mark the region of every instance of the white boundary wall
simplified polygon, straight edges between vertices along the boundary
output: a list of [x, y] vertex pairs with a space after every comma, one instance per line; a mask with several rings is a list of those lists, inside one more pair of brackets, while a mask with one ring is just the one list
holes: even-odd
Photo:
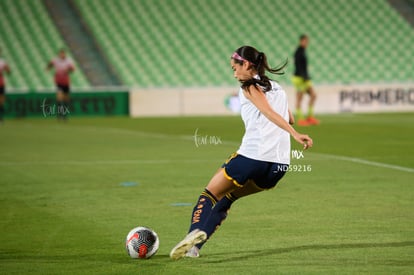
[[[238, 89], [237, 84], [232, 87], [179, 88], [141, 89], [132, 89], [130, 93], [130, 113], [131, 117], [153, 116], [207, 115], [229, 115], [234, 114], [225, 105], [225, 100], [230, 96], [237, 93]], [[414, 83], [410, 84], [380, 84], [370, 85], [366, 84], [344, 85], [323, 85], [315, 86], [318, 98], [315, 108], [316, 113], [366, 112], [414, 112]], [[284, 86], [289, 98], [289, 103], [291, 110], [294, 110], [295, 94], [293, 87], [289, 86]], [[303, 103], [303, 109], [306, 110], [307, 100], [306, 97]]]

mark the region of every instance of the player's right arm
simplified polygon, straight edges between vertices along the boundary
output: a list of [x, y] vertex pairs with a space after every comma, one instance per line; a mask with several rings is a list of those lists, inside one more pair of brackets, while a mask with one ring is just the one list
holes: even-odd
[[293, 115], [291, 111], [289, 110], [291, 109], [288, 109], [289, 119], [289, 124], [292, 125], [295, 123], [295, 120]]

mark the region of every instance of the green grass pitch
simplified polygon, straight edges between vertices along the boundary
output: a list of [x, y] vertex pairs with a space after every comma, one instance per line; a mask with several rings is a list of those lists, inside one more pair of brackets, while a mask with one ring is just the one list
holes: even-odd
[[[229, 155], [236, 150], [243, 134], [243, 126], [239, 117], [212, 117], [130, 119], [125, 117], [72, 119], [66, 124], [50, 119], [7, 120], [0, 128], [0, 274], [277, 274], [281, 273], [310, 274], [348, 274], [359, 273], [382, 274], [414, 274], [414, 117], [413, 113], [399, 114], [373, 114], [321, 116], [322, 124], [316, 127], [298, 129], [314, 137], [314, 148], [304, 152], [303, 158], [291, 160], [297, 171], [290, 171], [275, 189], [240, 200], [234, 204], [226, 221], [203, 249], [201, 258], [173, 261], [168, 258], [169, 251], [185, 234], [188, 227], [192, 205], [214, 172]], [[124, 239], [129, 230], [139, 225], [152, 227], [160, 236], [160, 250], [151, 260], [133, 260], [128, 257], [124, 248]], [[194, 140], [196, 130], [199, 137], [196, 145]], [[295, 143], [292, 149], [301, 150]]]

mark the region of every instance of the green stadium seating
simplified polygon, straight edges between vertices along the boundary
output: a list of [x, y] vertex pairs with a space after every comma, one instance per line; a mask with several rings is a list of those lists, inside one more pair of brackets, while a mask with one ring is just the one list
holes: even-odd
[[[185, 0], [175, 1], [153, 0], [85, 0], [75, 0], [78, 6], [110, 60], [120, 74], [124, 84], [142, 87], [228, 85], [235, 84], [228, 63], [229, 57], [233, 50], [244, 44], [250, 44], [267, 53], [273, 66], [287, 58], [291, 60], [300, 34], [307, 33], [312, 38], [308, 53], [313, 80], [317, 83], [349, 83], [404, 82], [413, 80], [413, 72], [414, 56], [411, 49], [414, 44], [414, 30], [385, 0], [378, 1], [364, 0], [340, 0], [336, 1], [322, 0], [260, 0], [256, 1], [244, 0], [215, 0], [203, 1]], [[289, 65], [287, 74], [278, 80], [289, 83], [293, 65]]]
[[[312, 79], [316, 84], [354, 83], [413, 82], [414, 58], [412, 47], [414, 43], [414, 29], [384, 0], [256, 0], [204, 0], [73, 0], [111, 64], [125, 85], [140, 87], [226, 86], [236, 84], [229, 66], [229, 56], [238, 46], [250, 44], [267, 53], [270, 63], [274, 66], [289, 58], [290, 63], [286, 75], [276, 78], [283, 83], [289, 83], [293, 68], [292, 58], [300, 33], [306, 33], [312, 38], [308, 53]], [[2, 38], [0, 46], [14, 73], [8, 80], [10, 87], [49, 87], [53, 84], [51, 75], [44, 72], [44, 65], [64, 43], [40, 1], [12, 0], [0, 0], [0, 34]], [[73, 76], [74, 87], [88, 87], [89, 83], [79, 69]]]
[[[2, 50], [2, 54], [9, 64], [12, 70], [12, 74], [7, 79], [8, 87], [15, 88], [28, 88], [33, 89], [50, 88], [54, 86], [53, 81], [53, 74], [45, 72], [45, 68], [48, 61], [57, 54], [58, 49], [63, 47], [64, 43], [43, 5], [42, 1], [10, 0], [1, 0], [0, 3], [0, 47]], [[77, 71], [72, 75], [72, 82], [74, 87], [88, 87], [89, 83], [80, 69], [77, 67]]]

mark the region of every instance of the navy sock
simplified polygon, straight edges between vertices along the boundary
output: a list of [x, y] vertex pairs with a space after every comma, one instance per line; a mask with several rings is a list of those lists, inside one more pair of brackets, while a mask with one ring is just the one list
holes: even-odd
[[214, 195], [210, 193], [206, 188], [201, 194], [193, 210], [192, 214], [191, 223], [190, 227], [189, 232], [193, 231], [195, 229], [200, 229], [202, 226], [207, 220], [213, 208], [217, 201], [217, 200]]
[[[226, 218], [229, 210], [232, 204], [237, 198], [235, 197], [230, 193], [229, 193], [216, 204], [212, 210], [210, 215], [208, 219], [203, 225], [200, 229], [206, 232], [208, 239], [215, 232]], [[200, 250], [202, 246], [203, 246], [205, 242], [196, 245]]]

